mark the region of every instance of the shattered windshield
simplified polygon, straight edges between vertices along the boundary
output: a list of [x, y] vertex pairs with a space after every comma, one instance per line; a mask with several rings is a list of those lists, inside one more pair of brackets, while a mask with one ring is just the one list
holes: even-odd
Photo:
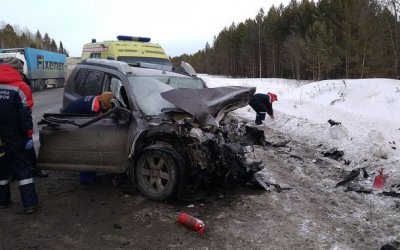
[[157, 79], [159, 81], [169, 85], [173, 88], [183, 88], [200, 89], [205, 88], [205, 87], [201, 79], [197, 78], [184, 77], [170, 76], [145, 76], [147, 77], [142, 76], [141, 78]]
[[171, 76], [169, 79], [168, 84], [170, 85], [174, 88], [185, 88], [200, 89], [204, 88], [203, 82], [199, 79], [176, 77]]
[[156, 115], [160, 114], [163, 108], [176, 108], [173, 104], [167, 101], [161, 97], [160, 93], [173, 89], [174, 88], [166, 84], [165, 79], [166, 78], [144, 77], [129, 77], [129, 81], [131, 86], [137, 103], [142, 111], [146, 115]]
[[130, 85], [131, 83], [135, 96], [135, 98], [142, 111], [147, 115], [157, 115], [161, 113], [161, 109], [166, 108], [175, 108], [175, 106], [161, 97], [160, 93], [176, 88], [182, 88], [201, 89], [205, 87], [201, 79], [195, 79], [187, 77], [165, 76], [136, 76], [134, 77], [129, 77]]

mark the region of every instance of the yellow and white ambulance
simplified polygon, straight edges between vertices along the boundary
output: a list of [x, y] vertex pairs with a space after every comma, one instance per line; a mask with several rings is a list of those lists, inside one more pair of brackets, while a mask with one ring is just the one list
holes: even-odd
[[92, 58], [96, 58], [122, 61], [132, 65], [144, 63], [156, 64], [172, 68], [172, 64], [164, 50], [160, 45], [150, 42], [150, 38], [119, 35], [117, 37], [117, 41], [110, 41], [98, 42], [94, 39], [92, 39], [92, 43], [85, 44], [83, 48], [81, 59]]

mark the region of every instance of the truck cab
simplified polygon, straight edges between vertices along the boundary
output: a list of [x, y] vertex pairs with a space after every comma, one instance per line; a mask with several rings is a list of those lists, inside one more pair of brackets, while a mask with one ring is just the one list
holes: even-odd
[[0, 52], [0, 59], [3, 59], [9, 57], [13, 57], [19, 59], [23, 64], [23, 74], [26, 75], [28, 74], [28, 69], [24, 53], [21, 52], [25, 49], [21, 48], [15, 48], [13, 49], [1, 49]]

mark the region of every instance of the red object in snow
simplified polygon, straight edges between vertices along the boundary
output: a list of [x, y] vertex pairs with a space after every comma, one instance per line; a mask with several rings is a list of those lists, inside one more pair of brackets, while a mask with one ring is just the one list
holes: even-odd
[[382, 189], [384, 187], [385, 181], [385, 177], [383, 175], [383, 169], [382, 167], [379, 171], [379, 174], [375, 177], [373, 185], [374, 188], [378, 189]]
[[178, 218], [179, 223], [180, 223], [188, 227], [193, 230], [198, 232], [199, 234], [203, 234], [205, 230], [205, 224], [200, 220], [184, 212], [180, 212]]

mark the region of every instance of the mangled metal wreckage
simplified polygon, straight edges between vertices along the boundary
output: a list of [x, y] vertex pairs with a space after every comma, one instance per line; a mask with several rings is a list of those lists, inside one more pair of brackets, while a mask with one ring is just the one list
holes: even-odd
[[[248, 156], [249, 141], [247, 141], [245, 124], [234, 119], [228, 112], [247, 105], [256, 88], [238, 87], [228, 87], [197, 89], [182, 88], [174, 89], [165, 86], [154, 93], [154, 86], [147, 91], [142, 89], [140, 94], [130, 94], [130, 111], [117, 104], [113, 109], [99, 116], [63, 114], [45, 114], [41, 123], [46, 125], [40, 130], [40, 142], [39, 165], [41, 169], [90, 171], [113, 173], [127, 173], [130, 180], [147, 198], [159, 201], [169, 199], [199, 185], [212, 185], [221, 182], [228, 186], [250, 181], [254, 173], [260, 170], [260, 162], [252, 161]], [[127, 91], [135, 91], [128, 88]]]

